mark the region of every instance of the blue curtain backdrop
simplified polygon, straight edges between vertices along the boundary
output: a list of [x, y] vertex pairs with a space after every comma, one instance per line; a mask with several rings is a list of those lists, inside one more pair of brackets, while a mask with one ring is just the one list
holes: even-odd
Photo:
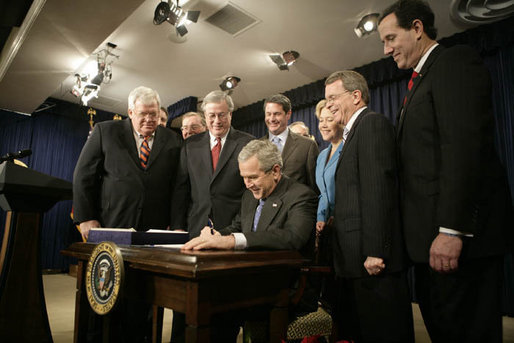
[[[6, 111], [0, 112], [0, 155], [24, 149], [32, 149], [32, 155], [21, 160], [34, 170], [66, 180], [71, 182], [75, 165], [89, 132], [89, 117], [86, 112], [89, 108], [53, 99], [54, 107], [28, 116]], [[54, 207], [44, 214], [41, 233], [42, 269], [68, 269], [70, 258], [62, 256], [59, 251], [81, 238], [70, 219], [71, 205], [71, 200], [58, 202]], [[114, 114], [98, 110], [93, 121], [97, 122], [112, 119]], [[5, 212], [0, 210], [0, 237], [3, 237], [5, 222]]]

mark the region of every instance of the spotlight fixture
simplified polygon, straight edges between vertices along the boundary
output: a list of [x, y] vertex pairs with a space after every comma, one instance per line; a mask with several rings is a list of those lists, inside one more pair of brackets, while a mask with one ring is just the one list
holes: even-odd
[[113, 60], [109, 61], [107, 60], [112, 57], [119, 58], [119, 56], [110, 52], [118, 46], [112, 43], [108, 42], [107, 47], [96, 53], [96, 62], [91, 66], [90, 70], [86, 70], [75, 74], [75, 83], [71, 90], [72, 94], [80, 99], [83, 105], [87, 106], [88, 102], [93, 98], [97, 98], [101, 83], [109, 83], [112, 78], [112, 64]]
[[159, 25], [166, 21], [175, 27], [176, 31], [178, 35], [183, 36], [188, 33], [186, 25], [192, 22], [196, 23], [198, 20], [201, 11], [184, 11], [179, 5], [177, 0], [176, 4], [172, 3], [172, 0], [168, 0], [168, 2], [161, 1], [157, 6], [155, 10], [153, 22], [155, 25]]
[[269, 55], [270, 59], [276, 64], [280, 70], [289, 70], [289, 66], [293, 65], [296, 61], [300, 55], [299, 54], [298, 52], [291, 50], [292, 51], [288, 51], [284, 52], [281, 56], [280, 54]]
[[238, 84], [241, 80], [239, 77], [235, 76], [228, 76], [223, 80], [219, 86], [222, 91], [228, 91], [230, 95], [230, 93]]
[[364, 36], [368, 35], [377, 30], [379, 14], [377, 13], [373, 13], [371, 14], [365, 15], [359, 22], [357, 26], [354, 30], [356, 34], [360, 39]]

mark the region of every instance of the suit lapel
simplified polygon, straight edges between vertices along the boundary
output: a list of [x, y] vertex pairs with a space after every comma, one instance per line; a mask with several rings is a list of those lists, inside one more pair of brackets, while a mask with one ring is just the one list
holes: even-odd
[[241, 218], [241, 224], [242, 232], [251, 232], [256, 208], [258, 204], [258, 200], [254, 198], [250, 191], [246, 191], [251, 194], [245, 193], [242, 198], [248, 198], [248, 200], [242, 200], [242, 206], [245, 206], [244, 211], [242, 209], [241, 214], [245, 213], [245, 216]]
[[286, 142], [283, 148], [282, 154], [283, 164], [285, 165], [287, 160], [291, 155], [295, 149], [296, 147], [296, 137], [287, 129], [288, 130], [288, 134]]
[[407, 95], [406, 104], [401, 107], [397, 117], [397, 137], [400, 136], [403, 125], [405, 118], [406, 111], [418, 87], [426, 76], [429, 71], [431, 66], [437, 59], [440, 54], [444, 49], [441, 45], [438, 45], [430, 54], [423, 66], [419, 74], [418, 78], [410, 91], [408, 91]]
[[367, 108], [361, 112], [353, 124], [351, 129], [349, 133], [348, 134], [346, 141], [343, 142], [344, 146], [343, 144], [342, 150], [339, 157], [338, 164], [336, 168], [336, 172], [339, 167], [344, 155], [347, 150], [349, 145], [355, 134], [357, 128], [359, 124], [363, 117], [367, 115], [370, 111], [369, 108]]
[[286, 181], [285, 176], [282, 177], [275, 189], [266, 201], [263, 207], [257, 228], [257, 231], [267, 231], [267, 230], [275, 217], [280, 210], [283, 204], [281, 198], [284, 193], [284, 189]]
[[158, 155], [164, 146], [166, 142], [163, 134], [158, 134], [160, 128], [158, 127], [156, 131], [155, 130], [154, 140], [150, 154], [148, 162], [147, 169], [149, 169], [154, 161], [156, 160]]
[[188, 156], [191, 159], [195, 160], [197, 157], [200, 163], [199, 169], [207, 172], [209, 178], [212, 178], [213, 171], [212, 170], [212, 159], [210, 145], [210, 136], [208, 130], [203, 133], [199, 133], [204, 136], [200, 140], [192, 142]]
[[119, 138], [121, 142], [121, 146], [127, 150], [128, 154], [131, 158], [135, 164], [142, 168], [139, 158], [139, 153], [134, 136], [134, 132], [132, 126], [131, 120], [126, 118], [123, 124], [123, 128], [121, 134]]
[[[234, 130], [231, 126], [223, 147], [222, 148], [221, 152], [215, 172], [214, 172], [212, 180], [214, 180], [229, 160], [231, 155], [232, 155], [237, 146], [237, 142], [234, 136]], [[211, 157], [211, 171], [212, 169], [212, 155]]]

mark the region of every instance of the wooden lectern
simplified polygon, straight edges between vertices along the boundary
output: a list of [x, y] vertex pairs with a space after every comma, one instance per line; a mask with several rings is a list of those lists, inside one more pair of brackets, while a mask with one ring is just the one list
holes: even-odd
[[0, 252], [0, 336], [2, 341], [9, 342], [52, 342], [52, 338], [47, 315], [42, 282], [40, 251], [40, 232], [43, 212], [47, 211], [59, 200], [71, 199], [72, 193], [72, 186], [70, 182], [52, 177], [27, 168], [21, 167], [11, 162], [7, 161], [0, 165], [0, 207], [7, 212], [4, 234]]

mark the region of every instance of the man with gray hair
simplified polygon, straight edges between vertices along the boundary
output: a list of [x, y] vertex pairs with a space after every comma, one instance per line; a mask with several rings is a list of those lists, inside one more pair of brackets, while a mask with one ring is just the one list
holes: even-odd
[[209, 93], [204, 99], [202, 105], [206, 120], [208, 131], [189, 137], [185, 142], [181, 154], [181, 162], [174, 200], [176, 204], [171, 229], [187, 229], [192, 237], [197, 237], [204, 226], [208, 225], [218, 228], [228, 226], [239, 210], [241, 198], [245, 188], [237, 166], [237, 157], [242, 148], [255, 137], [231, 127], [232, 112], [234, 107], [231, 97], [224, 92], [217, 90]]
[[[239, 174], [237, 163], [237, 157], [242, 148], [255, 137], [231, 127], [232, 112], [235, 107], [230, 96], [224, 92], [217, 90], [209, 93], [204, 98], [201, 106], [206, 119], [207, 131], [189, 137], [185, 140], [180, 159], [181, 163], [173, 202], [176, 204], [173, 214], [172, 229], [183, 229], [188, 231], [191, 238], [199, 236], [202, 229], [206, 226], [221, 228], [229, 225], [238, 212], [241, 204], [241, 197], [245, 189], [243, 180]], [[171, 343], [176, 343], [185, 341], [185, 317], [183, 313], [174, 312]]]
[[171, 222], [172, 190], [176, 180], [176, 172], [179, 161], [181, 142], [177, 134], [159, 125], [160, 98], [156, 91], [146, 87], [137, 87], [130, 93], [128, 101], [128, 120], [103, 122], [96, 124], [80, 155], [74, 171], [73, 192], [74, 218], [79, 222], [82, 235], [87, 239], [90, 228], [99, 227], [122, 227], [143, 230], [151, 228], [166, 228]]
[[186, 139], [192, 136], [202, 132], [206, 132], [206, 122], [204, 117], [200, 114], [196, 112], [187, 112], [182, 116], [182, 120], [181, 129], [183, 139]]
[[[313, 241], [317, 204], [317, 196], [310, 188], [282, 174], [282, 160], [281, 155], [276, 146], [267, 140], [253, 140], [244, 147], [239, 154], [238, 161], [240, 174], [243, 179], [247, 189], [242, 198], [240, 212], [228, 226], [215, 230], [207, 226], [203, 228], [201, 235], [193, 239], [184, 245], [183, 250], [220, 249], [260, 249], [297, 250], [305, 254], [309, 253]], [[227, 315], [218, 326], [217, 330], [237, 333], [243, 317], [264, 325], [264, 329], [256, 331], [266, 333], [266, 308], [249, 313], [238, 315]], [[252, 341], [259, 342], [265, 342], [270, 341], [265, 337], [257, 337], [251, 329]], [[214, 341], [235, 342], [235, 337], [225, 336], [223, 340]]]
[[209, 226], [204, 227], [200, 236], [185, 244], [184, 250], [217, 249], [274, 249], [303, 250], [312, 236], [316, 218], [317, 196], [310, 188], [282, 174], [282, 159], [276, 146], [269, 141], [253, 140], [242, 149], [238, 158], [239, 170], [247, 189], [242, 198], [240, 214], [236, 216], [230, 225], [213, 231]]
[[334, 307], [334, 320], [338, 323], [339, 335], [336, 339], [360, 342], [413, 342], [414, 338], [411, 306], [406, 274], [406, 264], [398, 208], [398, 189], [394, 130], [387, 118], [368, 109], [369, 93], [366, 80], [357, 72], [347, 70], [332, 73], [325, 82], [326, 107], [344, 127], [343, 145], [335, 175], [335, 204], [332, 237], [333, 263], [336, 276], [335, 291], [337, 301]]
[[275, 144], [281, 153], [284, 165], [282, 170], [285, 175], [307, 185], [316, 192], [319, 192], [315, 180], [315, 172], [316, 162], [319, 151], [317, 144], [312, 140], [297, 134], [288, 129], [287, 124], [291, 117], [291, 102], [287, 97], [281, 94], [275, 94], [265, 100], [263, 108], [265, 115], [265, 123], [268, 129], [268, 133], [261, 139], [270, 141]]
[[[97, 123], [83, 148], [75, 168], [73, 182], [73, 195], [74, 217], [79, 223], [82, 235], [87, 238], [91, 228], [105, 227], [110, 228], [134, 228], [139, 231], [154, 228], [166, 229], [171, 223], [172, 192], [176, 179], [176, 172], [180, 158], [181, 140], [176, 133], [159, 125], [160, 97], [155, 90], [145, 87], [137, 87], [130, 94], [128, 100], [128, 119], [120, 121], [116, 120]], [[117, 332], [124, 341], [142, 342], [145, 338], [145, 324], [149, 305], [133, 299], [121, 303], [122, 323], [121, 332]], [[89, 323], [94, 332], [87, 333], [95, 336], [92, 341], [101, 341], [101, 326]]]

